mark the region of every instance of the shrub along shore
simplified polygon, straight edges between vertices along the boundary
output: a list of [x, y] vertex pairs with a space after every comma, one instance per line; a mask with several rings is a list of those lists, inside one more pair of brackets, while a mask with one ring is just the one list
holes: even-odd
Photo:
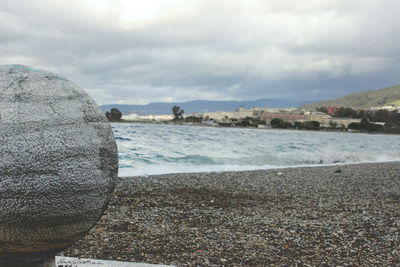
[[400, 162], [329, 166], [292, 168], [238, 172], [173, 174], [143, 177], [120, 178], [109, 206], [105, 214], [87, 236], [61, 254], [67, 256], [140, 262], [185, 265], [250, 265], [297, 264], [317, 265], [324, 263], [331, 265], [400, 265]]

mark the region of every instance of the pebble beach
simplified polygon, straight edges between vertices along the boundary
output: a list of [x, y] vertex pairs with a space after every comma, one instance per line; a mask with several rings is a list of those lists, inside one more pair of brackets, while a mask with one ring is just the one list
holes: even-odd
[[329, 166], [292, 168], [236, 172], [171, 174], [141, 177], [119, 178], [116, 188], [107, 210], [95, 227], [86, 236], [60, 255], [66, 256], [110, 260], [192, 266], [200, 265], [205, 266], [237, 265], [258, 266], [337, 266], [394, 266], [400, 264], [400, 162], [387, 162]]

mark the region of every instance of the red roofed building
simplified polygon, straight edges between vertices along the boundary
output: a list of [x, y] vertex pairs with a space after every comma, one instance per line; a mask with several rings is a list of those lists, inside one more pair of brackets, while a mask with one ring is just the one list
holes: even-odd
[[327, 113], [331, 115], [335, 114], [338, 110], [339, 108], [335, 106], [330, 106], [326, 107], [327, 109]]

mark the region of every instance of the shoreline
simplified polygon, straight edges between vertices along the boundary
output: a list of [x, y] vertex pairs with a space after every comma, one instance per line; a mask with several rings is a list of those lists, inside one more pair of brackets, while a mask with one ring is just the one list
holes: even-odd
[[334, 129], [327, 129], [323, 128], [319, 129], [306, 129], [284, 128], [260, 128], [253, 126], [254, 127], [246, 126], [234, 126], [236, 127], [227, 126], [209, 125], [201, 123], [179, 123], [167, 121], [155, 121], [157, 122], [149, 121], [132, 121], [122, 120], [120, 121], [110, 121], [110, 123], [133, 124], [144, 124], [167, 125], [179, 126], [202, 127], [221, 128], [244, 129], [270, 130], [288, 130], [292, 131], [321, 132], [347, 133], [356, 134], [371, 134], [378, 135], [376, 134], [383, 135], [400, 135], [400, 130], [396, 129], [392, 130], [374, 131], [346, 130]]
[[[140, 177], [158, 176], [167, 175], [193, 174], [198, 174], [202, 173], [211, 174], [219, 174], [228, 172], [243, 172], [262, 171], [279, 170], [284, 169], [307, 168], [321, 167], [344, 166], [348, 165], [369, 164], [392, 163], [400, 163], [400, 160], [389, 160], [387, 161], [381, 161], [351, 162], [339, 163], [341, 162], [331, 163], [321, 163], [298, 165], [278, 166], [274, 166], [262, 168], [258, 168], [258, 166], [242, 166], [238, 165], [238, 167], [243, 167], [243, 169], [239, 169], [231, 170], [227, 169], [217, 170], [197, 171], [193, 169], [189, 171], [175, 172], [170, 172], [156, 173], [133, 175], [124, 175], [121, 173], [126, 173], [130, 168], [125, 168], [119, 169], [119, 174], [118, 178], [120, 179]], [[218, 167], [225, 166], [227, 165], [210, 165], [213, 167]], [[121, 170], [127, 170], [122, 172]]]
[[89, 234], [61, 255], [67, 256], [110, 260], [185, 265], [247, 265], [302, 264], [316, 265], [325, 263], [331, 265], [395, 265], [400, 263], [400, 161], [399, 162], [369, 163], [231, 172], [205, 173], [185, 173], [119, 178], [113, 197], [106, 212]]

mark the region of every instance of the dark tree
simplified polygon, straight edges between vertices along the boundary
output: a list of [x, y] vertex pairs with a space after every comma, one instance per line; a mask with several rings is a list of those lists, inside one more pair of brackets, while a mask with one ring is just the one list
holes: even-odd
[[264, 125], [267, 123], [263, 120], [261, 120], [257, 118], [251, 118], [251, 124], [255, 126], [258, 126], [259, 124]]
[[363, 118], [361, 121], [360, 125], [360, 129], [362, 130], [371, 131], [376, 131], [381, 130], [384, 128], [380, 125], [377, 125], [369, 122], [366, 118]]
[[330, 128], [332, 129], [336, 129], [338, 125], [337, 124], [337, 123], [333, 121], [329, 121]]
[[303, 124], [299, 121], [295, 121], [293, 125], [296, 129], [302, 129], [303, 128]]
[[236, 124], [244, 127], [255, 126], [255, 127], [259, 124], [265, 124], [266, 123], [256, 118], [248, 117], [248, 116], [244, 118], [239, 120], [240, 121]]
[[334, 117], [340, 117], [353, 118], [357, 118], [358, 116], [358, 112], [349, 107], [341, 107], [335, 112]]
[[374, 113], [373, 118], [373, 120], [376, 122], [385, 122], [390, 121], [391, 114], [392, 113], [386, 110], [378, 110]]
[[276, 118], [274, 120], [273, 118], [270, 122], [270, 123], [273, 129], [274, 128], [281, 128], [282, 123], [283, 125], [283, 120]]
[[270, 123], [273, 129], [274, 128], [285, 128], [283, 129], [289, 128], [293, 128], [293, 125], [289, 122], [285, 121], [281, 119], [275, 118], [277, 119], [272, 119]]
[[122, 114], [117, 108], [113, 108], [112, 107], [111, 112], [106, 112], [105, 114], [108, 120], [111, 121], [121, 121]]
[[202, 118], [200, 117], [193, 116], [189, 116], [185, 118], [185, 122], [195, 122], [200, 123], [202, 122]]
[[178, 106], [174, 106], [172, 109], [172, 111], [174, 118], [173, 120], [177, 121], [178, 120], [183, 120], [183, 116], [184, 110], [182, 109]]
[[400, 114], [397, 110], [392, 112], [392, 115], [388, 123], [388, 126], [394, 128], [400, 128]]
[[360, 127], [360, 123], [353, 122], [348, 125], [348, 129], [359, 130], [360, 130], [361, 126]]
[[371, 126], [371, 123], [365, 118], [363, 118], [360, 123], [360, 129], [366, 130], [370, 130]]
[[357, 119], [358, 118], [362, 118], [360, 119], [365, 118], [371, 119], [372, 117], [371, 113], [367, 111], [363, 110], [359, 110], [358, 113]]
[[251, 121], [250, 120], [242, 119], [242, 121], [241, 119], [237, 125], [244, 127], [247, 127], [251, 125]]
[[320, 127], [320, 123], [317, 121], [307, 121], [305, 122], [304, 123], [304, 127], [307, 129], [313, 130], [321, 128]]
[[290, 122], [286, 121], [285, 120], [282, 128], [286, 128], [284, 129], [289, 128], [293, 128], [293, 126]]

